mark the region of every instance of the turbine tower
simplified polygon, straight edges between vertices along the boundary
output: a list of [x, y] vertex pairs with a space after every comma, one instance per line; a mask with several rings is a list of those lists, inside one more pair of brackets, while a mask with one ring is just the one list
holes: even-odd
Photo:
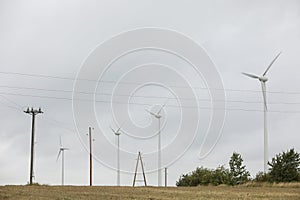
[[114, 130], [114, 129], [110, 127], [112, 131], [117, 137], [117, 148], [118, 146], [117, 155], [117, 186], [120, 186], [120, 148], [119, 141], [119, 137], [121, 134], [120, 129], [122, 128], [120, 127], [116, 130]]
[[261, 83], [262, 90], [264, 103], [264, 171], [266, 174], [268, 167], [267, 165], [268, 161], [268, 141], [267, 122], [267, 106], [266, 87], [266, 83], [268, 80], [268, 78], [266, 76], [267, 73], [273, 64], [280, 55], [282, 53], [280, 52], [272, 61], [269, 65], [265, 71], [262, 75], [263, 76], [259, 76], [247, 73], [241, 73], [251, 78], [258, 79]]
[[67, 148], [63, 147], [61, 137], [60, 138], [60, 146], [59, 151], [56, 162], [59, 158], [61, 154], [62, 160], [62, 187], [64, 184], [64, 152], [65, 150], [69, 150], [69, 148]]
[[161, 164], [162, 166], [161, 149], [161, 127], [160, 127], [161, 125], [160, 120], [162, 116], [163, 115], [160, 115], [161, 112], [164, 107], [165, 107], [166, 103], [162, 106], [161, 107], [157, 113], [154, 113], [149, 110], [146, 109], [146, 111], [152, 115], [157, 119], [158, 119], [158, 185], [159, 187], [162, 186], [162, 181], [161, 178], [162, 180], [161, 172], [162, 168]]

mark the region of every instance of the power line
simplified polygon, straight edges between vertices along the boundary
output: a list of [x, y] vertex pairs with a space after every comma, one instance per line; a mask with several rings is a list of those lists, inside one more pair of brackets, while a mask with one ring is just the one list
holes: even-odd
[[[8, 72], [0, 71], [0, 74], [13, 75], [27, 76], [31, 77], [46, 78], [58, 79], [74, 81], [86, 81], [90, 82], [107, 83], [118, 83], [116, 82], [118, 81], [104, 80], [98, 81], [93, 79], [75, 78], [59, 76], [55, 76], [39, 74], [25, 73], [12, 72]], [[196, 89], [213, 90], [218, 90], [223, 91], [221, 90], [232, 92], [250, 92], [261, 93], [261, 91], [257, 90], [246, 90], [236, 89], [216, 88], [210, 88], [198, 86], [193, 87], [174, 85], [169, 85], [170, 87], [179, 88], [192, 88]], [[282, 94], [300, 94], [300, 92], [296, 91], [267, 91], [267, 93]], [[137, 85], [142, 84], [141, 82], [118, 82], [120, 84]]]
[[[68, 77], [52, 76], [48, 75], [36, 74], [25, 73], [11, 72], [6, 72], [0, 71], [0, 74], [14, 75], [27, 76], [32, 77], [47, 78], [62, 79], [68, 80], [72, 80], [72, 81], [76, 79]], [[83, 79], [79, 79], [77, 80], [93, 81], [95, 80]]]
[[16, 107], [9, 105], [1, 101], [0, 101], [2, 105], [3, 103], [4, 107], [9, 108], [16, 110], [18, 110], [19, 112], [20, 109]]
[[[63, 125], [68, 125], [64, 122], [62, 122], [57, 120], [52, 117], [48, 116], [50, 115], [48, 114], [46, 115], [42, 118], [41, 118], [43, 121], [48, 120], [46, 121], [51, 122], [57, 126], [64, 129], [70, 131], [68, 132], [76, 133], [76, 130], [65, 126]], [[8, 108], [12, 109], [17, 112], [19, 113], [23, 108], [23, 106], [16, 107], [8, 105], [2, 102], [1, 103], [7, 108]], [[0, 96], [5, 98], [8, 99], [8, 98], [2, 95], [0, 95]], [[69, 125], [70, 127], [70, 124]]]
[[[94, 102], [94, 100], [88, 99], [75, 99], [63, 97], [44, 96], [36, 95], [30, 95], [18, 93], [8, 93], [0, 92], [0, 94], [17, 96], [32, 97], [40, 98], [53, 99], [59, 100], [82, 101], [87, 101]], [[218, 110], [237, 111], [245, 111], [260, 112], [264, 112], [261, 110], [254, 109], [250, 109], [230, 108], [214, 108], [210, 107], [192, 106], [183, 106], [171, 105], [167, 105], [168, 107], [179, 108], [192, 108], [192, 109], [196, 108], [210, 110]], [[105, 103], [112, 104], [110, 103], [117, 104], [134, 105], [147, 106], [152, 106], [152, 104], [143, 103], [133, 102], [127, 102], [113, 101], [113, 102], [101, 100], [95, 100], [95, 102], [100, 103]], [[275, 110], [270, 110], [267, 112], [278, 113], [300, 113], [300, 111], [293, 111]]]
[[[207, 101], [211, 102], [211, 99], [202, 99], [196, 98], [180, 97], [178, 98], [172, 97], [156, 96], [150, 95], [145, 96], [141, 95], [137, 95], [133, 96], [126, 94], [121, 94], [103, 93], [99, 93], [80, 91], [74, 91], [74, 92], [75, 93], [82, 94], [87, 94], [106, 96], [116, 96], [125, 97], [144, 98], [148, 98], [153, 99], [151, 98], [166, 99], [170, 99], [178, 100], [176, 99], [188, 100]], [[4, 85], [0, 85], [0, 89], [1, 88], [20, 89], [31, 90], [41, 91], [54, 92], [73, 93], [73, 92], [72, 90], [68, 90], [50, 89], [41, 88], [29, 87], [12, 86]], [[224, 102], [236, 103], [264, 103], [261, 101], [252, 101], [234, 100], [227, 100]], [[282, 104], [295, 105], [300, 104], [300, 102], [270, 102], [267, 104]], [[223, 100], [213, 100], [219, 102], [223, 102], [225, 101]]]
[[9, 98], [3, 95], [0, 95], [0, 96], [6, 100], [7, 101], [17, 106], [17, 107], [14, 108], [20, 107], [18, 108], [23, 108], [23, 106], [22, 106]]

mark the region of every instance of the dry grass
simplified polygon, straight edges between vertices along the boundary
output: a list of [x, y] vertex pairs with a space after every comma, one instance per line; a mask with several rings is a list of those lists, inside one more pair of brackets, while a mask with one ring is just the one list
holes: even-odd
[[284, 188], [300, 188], [300, 182], [281, 183], [275, 183], [259, 182], [249, 182], [245, 184], [240, 186], [241, 187], [267, 187]]
[[175, 187], [164, 188], [148, 187], [139, 187], [135, 188], [129, 187], [104, 187], [96, 186], [92, 187], [82, 186], [63, 186], [65, 187], [57, 186], [0, 186], [0, 199], [18, 199], [22, 200], [33, 199], [49, 199], [60, 200], [83, 199], [144, 199], [152, 200], [157, 199], [183, 199], [187, 200], [192, 199], [300, 199], [300, 190], [296, 187], [277, 187], [272, 186], [270, 187], [266, 185], [262, 187], [248, 186], [243, 186], [236, 187], [224, 186], [218, 186], [184, 187], [177, 188]]

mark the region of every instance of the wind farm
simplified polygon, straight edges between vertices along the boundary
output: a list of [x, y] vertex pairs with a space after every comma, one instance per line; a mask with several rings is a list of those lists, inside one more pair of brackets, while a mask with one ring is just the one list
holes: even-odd
[[0, 143], [0, 199], [196, 199], [300, 199], [300, 86], [300, 25], [300, 0], [283, 1], [212, 1], [206, 0], [185, 2], [168, 0], [164, 1], [102, 1], [59, 1], [43, 0], [19, 1], [1, 0], [0, 5]]

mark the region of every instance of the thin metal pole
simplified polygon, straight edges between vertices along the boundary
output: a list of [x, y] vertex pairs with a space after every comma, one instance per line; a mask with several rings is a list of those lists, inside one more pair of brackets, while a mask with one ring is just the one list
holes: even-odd
[[64, 186], [64, 150], [62, 150], [62, 186]]
[[90, 186], [92, 186], [92, 136], [91, 127], [89, 127], [89, 140], [90, 154]]
[[160, 118], [158, 118], [158, 129], [159, 127], [158, 134], [158, 186], [160, 187], [162, 185], [161, 182], [161, 161], [162, 163], [161, 158], [161, 138], [160, 123]]
[[265, 131], [264, 136], [264, 145], [265, 147], [264, 152], [265, 150], [264, 159], [264, 172], [266, 173], [268, 170], [268, 139], [267, 124], [267, 110], [265, 107], [264, 112], [264, 133]]
[[120, 151], [119, 140], [119, 136], [121, 135], [117, 135], [117, 143], [118, 147], [117, 158], [117, 169], [118, 167], [117, 172], [117, 186], [120, 186]]
[[268, 139], [267, 122], [267, 110], [266, 93], [266, 86], [265, 82], [260, 83], [262, 84], [262, 88], [264, 101], [264, 172], [266, 173], [268, 169]]
[[167, 168], [165, 168], [165, 187], [167, 187]]

